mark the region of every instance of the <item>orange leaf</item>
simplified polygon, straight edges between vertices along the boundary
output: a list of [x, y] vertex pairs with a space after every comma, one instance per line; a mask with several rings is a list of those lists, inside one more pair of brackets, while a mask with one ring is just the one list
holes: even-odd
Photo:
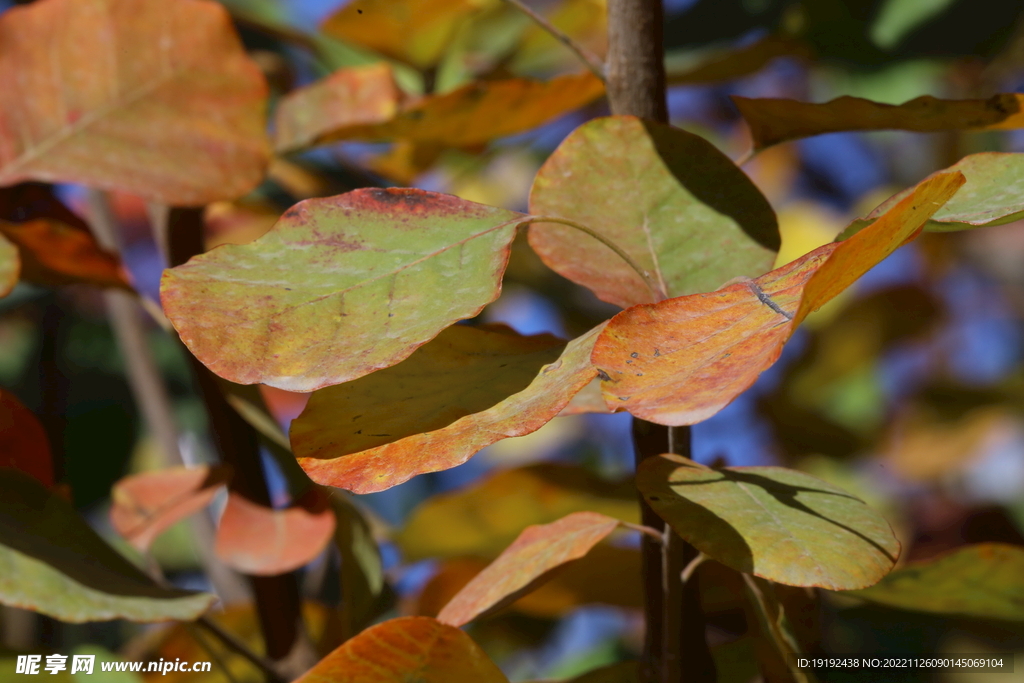
[[943, 100], [928, 96], [919, 97], [899, 105], [883, 104], [860, 98], [846, 96], [818, 104], [786, 99], [752, 99], [734, 96], [733, 101], [750, 127], [755, 149], [760, 149], [788, 140], [842, 131], [887, 130], [895, 129], [919, 132], [935, 132], [953, 130], [1015, 129], [1024, 127], [1024, 115], [1021, 111], [1024, 95], [1003, 93], [984, 100]]
[[532, 433], [556, 416], [596, 374], [589, 355], [600, 327], [569, 343], [559, 355], [559, 341], [549, 336], [525, 338], [515, 334], [455, 326], [442, 332], [437, 339], [419, 349], [404, 362], [355, 381], [315, 391], [303, 413], [292, 425], [292, 446], [300, 465], [315, 482], [363, 493], [382, 491], [423, 473], [444, 470], [463, 463], [481, 449], [501, 439]]
[[440, 612], [437, 620], [455, 626], [461, 626], [484, 614], [500, 609], [547, 580], [551, 571], [582, 557], [619, 526], [619, 520], [593, 512], [576, 512], [550, 524], [529, 527], [492, 563], [469, 582]]
[[53, 465], [48, 439], [42, 425], [31, 411], [26, 408], [11, 392], [0, 389], [0, 467], [12, 467], [32, 476], [46, 486], [51, 487], [54, 483]]
[[200, 510], [210, 503], [220, 488], [230, 477], [230, 469], [222, 467], [201, 466], [194, 468], [178, 467], [128, 476], [121, 479], [112, 488], [110, 518], [113, 529], [140, 551], [145, 552], [160, 534], [178, 521]]
[[21, 265], [21, 278], [35, 283], [52, 286], [82, 283], [132, 290], [117, 256], [102, 249], [89, 232], [51, 219], [37, 219], [22, 223], [11, 223], [0, 220], [0, 233], [18, 247]]
[[279, 103], [275, 116], [275, 145], [278, 150], [290, 150], [313, 145], [321, 135], [351, 127], [383, 123], [391, 119], [397, 112], [402, 95], [394, 80], [391, 66], [385, 62], [340, 69], [311, 85], [289, 94]]
[[0, 184], [7, 185], [28, 179], [76, 183], [121, 190], [173, 205], [199, 205], [244, 194], [260, 182], [268, 156], [263, 114], [268, 89], [257, 66], [246, 56], [226, 10], [217, 3], [200, 0], [50, 0], [6, 11], [0, 19], [0, 89], [4, 94], [0, 110]]
[[509, 683], [501, 671], [465, 632], [428, 617], [405, 617], [387, 621], [368, 628], [329, 654], [294, 683], [394, 683], [400, 681], [423, 683]]
[[215, 552], [229, 566], [243, 573], [260, 576], [282, 574], [311, 562], [330, 542], [336, 526], [335, 516], [330, 507], [328, 494], [315, 486], [291, 508], [277, 510], [258, 505], [233, 492], [229, 493], [228, 502], [220, 521], [215, 542]]
[[436, 65], [460, 25], [470, 14], [484, 5], [488, 0], [361, 0], [347, 4], [324, 21], [322, 28], [325, 33], [350, 43], [366, 47], [392, 59], [403, 62], [422, 70]]
[[[400, 139], [425, 144], [465, 147], [483, 144], [493, 139], [526, 131], [589, 103], [603, 94], [603, 83], [590, 73], [564, 75], [545, 81], [517, 78], [470, 83], [450, 92], [418, 98], [402, 105], [389, 117], [384, 115], [393, 105], [388, 89], [394, 86], [384, 67], [372, 72], [361, 66], [357, 74], [345, 68], [324, 80], [289, 94], [282, 103], [279, 115], [276, 149], [283, 151], [341, 140], [383, 141]], [[336, 107], [339, 101], [360, 102], [365, 109], [342, 115]], [[361, 84], [375, 76], [382, 81], [368, 87], [365, 103], [361, 93], [354, 97], [355, 83]]]
[[920, 232], [925, 221], [952, 196], [965, 181], [961, 173], [932, 176], [869, 227], [843, 242], [828, 244], [757, 279], [733, 284], [715, 291], [635, 306], [613, 317], [597, 341], [591, 360], [605, 373], [604, 394], [608, 406], [660, 424], [691, 425], [713, 416], [754, 383], [758, 376], [778, 359], [784, 344], [802, 319], [844, 290], [868, 270]]

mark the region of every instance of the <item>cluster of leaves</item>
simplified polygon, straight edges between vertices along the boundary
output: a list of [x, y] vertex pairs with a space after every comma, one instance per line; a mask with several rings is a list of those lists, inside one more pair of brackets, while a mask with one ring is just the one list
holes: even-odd
[[[425, 680], [500, 682], [507, 678], [460, 627], [511, 605], [525, 613], [548, 614], [595, 599], [568, 572], [634, 571], [637, 554], [609, 542], [626, 533], [657, 533], [637, 524], [636, 505], [617, 487], [586, 479], [579, 469], [542, 466], [505, 472], [460, 498], [434, 501], [407, 525], [399, 542], [411, 559], [431, 524], [451, 525], [518, 495], [532, 504], [531, 519], [452, 535], [445, 563], [434, 582], [432, 616], [399, 617], [365, 628], [382, 614], [386, 587], [370, 528], [349, 500], [326, 486], [365, 495], [459, 465], [498, 440], [530, 434], [562, 414], [626, 411], [639, 419], [672, 427], [694, 425], [718, 414], [778, 360], [798, 325], [919, 234], [1009, 223], [1024, 214], [1023, 156], [999, 153], [973, 154], [881, 203], [830, 242], [774, 269], [780, 242], [777, 218], [768, 200], [735, 162], [695, 133], [625, 115], [590, 119], [565, 138], [534, 178], [526, 213], [419, 189], [367, 188], [301, 200], [255, 241], [221, 246], [164, 272], [159, 290], [163, 313], [191, 354], [220, 378], [226, 400], [260, 435], [290, 480], [291, 506], [275, 510], [241, 496], [225, 466], [166, 469], [125, 477], [112, 491], [113, 528], [143, 554], [161, 532], [229, 490], [213, 546], [221, 562], [250, 576], [280, 575], [306, 565], [334, 541], [342, 556], [343, 639], [302, 680], [391, 681], [417, 672]], [[272, 139], [267, 133], [268, 83], [242, 47], [227, 10], [206, 0], [43, 0], [0, 16], [0, 185], [42, 180], [131, 193], [164, 206], [193, 207], [239, 199], [288, 165], [280, 156], [343, 140], [394, 143], [370, 167], [398, 183], [413, 178], [450, 150], [474, 151], [498, 138], [522, 132], [600, 99], [604, 85], [594, 73], [562, 74], [542, 82], [516, 74], [551, 55], [527, 25], [511, 48], [461, 51], [479, 59], [472, 69], [446, 52], [452, 42], [475, 40], [515, 10], [496, 0], [364, 0], [348, 4], [324, 24], [325, 33], [391, 60], [342, 68], [277, 100]], [[897, 607], [1020, 620], [1023, 552], [1005, 545], [979, 546], [893, 572], [901, 547], [887, 521], [860, 499], [804, 472], [778, 467], [708, 467], [668, 453], [640, 464], [634, 487], [673, 531], [726, 571], [742, 574], [775, 656], [783, 661], [795, 649], [780, 597], [788, 586], [822, 588]], [[213, 596], [170, 588], [122, 558], [79, 517], [55, 483], [44, 429], [13, 394], [0, 392], [0, 602], [67, 620], [193, 620], [209, 610]], [[897, 129], [923, 131], [1024, 128], [1018, 94], [980, 100], [918, 99], [899, 106], [847, 99], [823, 104], [736, 98], [757, 150], [794, 139], [835, 131]], [[21, 279], [50, 286], [84, 284], [135, 292], [115, 253], [101, 247], [77, 218], [52, 207], [28, 221], [0, 222], [0, 291], [7, 295]], [[622, 310], [571, 341], [474, 322], [497, 297], [519, 233], [548, 268]], [[792, 42], [777, 36], [674, 77], [676, 83], [730, 77], [758, 68]], [[312, 395], [285, 437], [252, 384]], [[565, 29], [600, 52], [602, 30], [584, 22]], [[437, 83], [460, 69], [482, 77], [440, 93]], [[974, 581], [994, 574], [996, 597], [972, 590]], [[626, 681], [636, 672], [620, 666], [607, 675]], [[564, 24], [586, 14], [569, 6]]]

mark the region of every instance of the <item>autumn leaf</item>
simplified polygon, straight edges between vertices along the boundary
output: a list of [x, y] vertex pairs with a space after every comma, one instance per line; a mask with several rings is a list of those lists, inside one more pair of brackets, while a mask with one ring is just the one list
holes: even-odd
[[102, 249], [90, 233], [58, 221], [47, 219], [37, 219], [22, 223], [0, 222], [0, 232], [7, 241], [17, 246], [21, 267], [21, 277], [28, 281], [48, 286], [58, 286], [72, 284], [89, 284], [133, 291], [118, 256]]
[[1014, 129], [1024, 127], [1024, 113], [1020, 112], [1024, 95], [1003, 93], [984, 100], [943, 100], [928, 96], [919, 97], [899, 105], [883, 104], [860, 98], [845, 96], [820, 104], [800, 102], [795, 100], [766, 98], [756, 99], [733, 96], [733, 101], [750, 127], [755, 149], [760, 149], [789, 140], [842, 131], [890, 130], [894, 129], [918, 132], [936, 132], [952, 130], [985, 130]]
[[300, 465], [315, 482], [363, 493], [385, 490], [420, 474], [443, 470], [463, 463], [481, 449], [501, 439], [532, 433], [556, 416], [573, 396], [597, 375], [589, 357], [600, 326], [566, 345], [548, 334], [525, 338], [510, 331], [499, 332], [456, 326], [445, 331], [400, 364], [355, 381], [314, 392], [304, 413], [291, 425], [292, 446]]
[[549, 573], [567, 563], [582, 557], [620, 525], [619, 520], [593, 512], [576, 512], [550, 524], [529, 527], [492, 563], [465, 586], [438, 614], [438, 621], [455, 626], [461, 626], [482, 615], [499, 609], [546, 580]]
[[32, 412], [22, 404], [14, 394], [4, 389], [0, 389], [0, 468], [7, 467], [16, 469], [29, 475], [47, 487], [54, 485], [53, 462], [48, 438], [42, 425]]
[[[924, 230], [931, 232], [948, 232], [973, 229], [977, 227], [1001, 225], [1024, 218], [1024, 154], [1012, 153], [986, 152], [967, 156], [948, 168], [930, 176], [924, 182], [941, 173], [961, 172], [966, 180], [965, 185], [925, 223]], [[838, 239], [846, 239], [873, 222], [914, 191], [912, 187], [893, 196], [845, 229]]]
[[631, 482], [606, 482], [581, 467], [542, 463], [498, 472], [465, 489], [433, 497], [416, 508], [395, 538], [406, 560], [412, 562], [428, 558], [449, 558], [468, 556], [491, 559], [497, 556], [529, 525], [551, 523], [573, 512], [593, 511], [631, 523], [639, 523], [639, 508]]
[[119, 619], [143, 622], [174, 620], [193, 620], [207, 610], [215, 596], [159, 586], [104, 542], [64, 499], [47, 491], [40, 483], [28, 475], [10, 468], [0, 468], [0, 603], [38, 612], [63, 621], [75, 623]]
[[[549, 22], [579, 45], [585, 48], [597, 57], [603, 59], [607, 51], [608, 34], [607, 23], [607, 0], [562, 0], [547, 12], [541, 12]], [[537, 23], [531, 21], [524, 31], [517, 47], [509, 62], [509, 69], [516, 73], [547, 73], [579, 67], [579, 57]]]
[[371, 627], [349, 640], [324, 658], [309, 671], [297, 679], [295, 683], [393, 683], [397, 681], [415, 681], [419, 683], [509, 683], [500, 670], [465, 632], [428, 617], [404, 617], [386, 621]]
[[229, 492], [228, 500], [217, 530], [214, 549], [217, 555], [226, 565], [246, 574], [264, 576], [283, 574], [307, 564], [322, 552], [333, 536], [336, 524], [335, 516], [329, 505], [328, 495], [314, 486], [292, 506], [285, 509], [272, 509], [254, 503], [234, 492]]
[[887, 606], [915, 611], [989, 619], [1024, 621], [1024, 585], [1019, 578], [1024, 575], [1024, 548], [998, 543], [984, 543], [961, 547], [929, 560], [910, 563], [893, 572], [872, 587], [847, 594]]
[[16, 285], [19, 279], [21, 266], [18, 248], [0, 233], [0, 298], [7, 296], [13, 289]]
[[[549, 580], [510, 604], [509, 609], [530, 616], [547, 619], [556, 619], [583, 605], [600, 604], [633, 609], [642, 609], [642, 585], [636, 580], [641, 574], [640, 552], [635, 549], [621, 548], [606, 544], [599, 544], [590, 550], [585, 557], [567, 564], [550, 576]], [[489, 565], [486, 561], [474, 558], [457, 558], [443, 563], [437, 573], [424, 587], [417, 599], [417, 614], [435, 617], [450, 600]]]
[[780, 467], [744, 467], [712, 469], [678, 456], [664, 455], [645, 460], [638, 469], [637, 486], [648, 503], [681, 537], [709, 557], [735, 570], [784, 584], [846, 590], [871, 586], [892, 569], [901, 548], [886, 520], [860, 500], [810, 475]]
[[592, 290], [601, 299], [623, 307], [712, 289], [737, 276], [758, 276], [771, 268], [780, 240], [775, 215], [766, 199], [734, 163], [701, 137], [678, 129], [625, 116], [592, 120], [571, 133], [538, 171], [530, 196], [531, 214], [561, 217], [581, 223], [623, 249], [649, 275], [650, 285], [607, 245], [568, 226], [537, 222], [529, 228], [529, 243], [546, 264], [565, 277]]
[[321, 28], [327, 34], [343, 41], [368, 48], [385, 56], [423, 70], [434, 66], [439, 62], [460, 24], [473, 13], [489, 4], [488, 0], [360, 0], [347, 4], [326, 19]]
[[0, 20], [0, 87], [5, 94], [0, 109], [0, 184], [7, 185], [28, 179], [74, 183], [121, 190], [173, 205], [199, 205], [244, 194], [260, 183], [269, 155], [263, 113], [268, 89], [258, 68], [246, 55], [223, 6], [203, 0], [49, 0], [5, 11]]
[[178, 467], [132, 475], [122, 478], [112, 487], [111, 496], [110, 520], [114, 530], [141, 552], [145, 552], [160, 534], [178, 521], [206, 507], [230, 477], [230, 468], [205, 466], [192, 468]]
[[[290, 93], [279, 107], [276, 148], [282, 152], [343, 140], [376, 141], [399, 140], [432, 146], [469, 147], [483, 144], [497, 138], [526, 131], [593, 101], [603, 93], [603, 83], [591, 73], [562, 75], [547, 81], [518, 78], [473, 82], [452, 91], [398, 102], [386, 66], [372, 73], [362, 66], [357, 74], [346, 68], [321, 81]], [[354, 82], [361, 84], [373, 76], [381, 80], [377, 83], [357, 96], [353, 96]], [[345, 102], [351, 109], [340, 109], [338, 102]]]
[[496, 296], [521, 214], [462, 200], [452, 196], [412, 189], [364, 189], [333, 197], [303, 201], [290, 209], [268, 234], [248, 245], [224, 245], [163, 273], [161, 297], [165, 312], [193, 354], [219, 376], [240, 384], [261, 383], [292, 391], [309, 391], [345, 382], [399, 362], [454, 322], [474, 316]]
[[302, 148], [316, 143], [324, 135], [354, 127], [385, 123], [393, 118], [403, 97], [395, 82], [391, 67], [386, 61], [368, 65], [344, 68], [306, 87], [289, 94], [279, 103], [275, 116], [275, 147], [280, 151]]
[[754, 383], [758, 375], [774, 363], [797, 325], [809, 314], [836, 296], [881, 260], [919, 234], [925, 221], [965, 182], [960, 173], [939, 174], [919, 186], [872, 225], [843, 242], [827, 244], [790, 263], [753, 280], [742, 281], [711, 292], [635, 306], [614, 316], [598, 339], [591, 359], [607, 378], [603, 383], [605, 400], [612, 410], [627, 410], [634, 415], [656, 423], [676, 426], [695, 424], [714, 415]]

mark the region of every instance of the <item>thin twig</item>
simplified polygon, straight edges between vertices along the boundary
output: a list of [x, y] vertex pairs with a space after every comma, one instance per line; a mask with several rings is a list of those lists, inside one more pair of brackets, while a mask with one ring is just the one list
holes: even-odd
[[543, 29], [577, 55], [585, 64], [589, 70], [603, 82], [606, 82], [604, 62], [595, 54], [575, 41], [569, 36], [556, 27], [544, 17], [536, 12], [520, 0], [505, 0], [528, 16]]
[[668, 298], [667, 294], [653, 279], [650, 274], [635, 261], [619, 246], [593, 229], [571, 220], [558, 217], [546, 216], [530, 216], [520, 224], [547, 222], [559, 224], [574, 228], [594, 238], [613, 251], [632, 269], [641, 277], [657, 302]]
[[681, 573], [681, 579], [683, 583], [686, 583], [690, 578], [696, 569], [705, 561], [709, 559], [703, 552], [699, 552], [686, 566]]
[[228, 647], [244, 658], [262, 671], [271, 683], [286, 683], [285, 679], [278, 673], [269, 661], [253, 652], [247, 645], [231, 633], [225, 630], [206, 616], [200, 616], [195, 622], [202, 626], [224, 643]]
[[184, 626], [192, 637], [211, 658], [224, 673], [225, 677], [232, 683], [239, 683], [227, 664], [216, 649], [212, 647], [200, 630], [191, 624], [185, 622]]
[[648, 526], [624, 522], [620, 522], [621, 526], [639, 532], [648, 536], [660, 543], [664, 543], [664, 537], [658, 530]]

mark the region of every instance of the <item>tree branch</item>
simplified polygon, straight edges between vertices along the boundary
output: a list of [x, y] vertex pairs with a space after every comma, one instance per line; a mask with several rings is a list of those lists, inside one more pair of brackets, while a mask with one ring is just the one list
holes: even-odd
[[504, 0], [514, 6], [528, 16], [543, 29], [577, 55], [590, 71], [602, 81], [606, 83], [605, 64], [598, 56], [563, 32], [544, 17], [535, 11], [520, 0]]

